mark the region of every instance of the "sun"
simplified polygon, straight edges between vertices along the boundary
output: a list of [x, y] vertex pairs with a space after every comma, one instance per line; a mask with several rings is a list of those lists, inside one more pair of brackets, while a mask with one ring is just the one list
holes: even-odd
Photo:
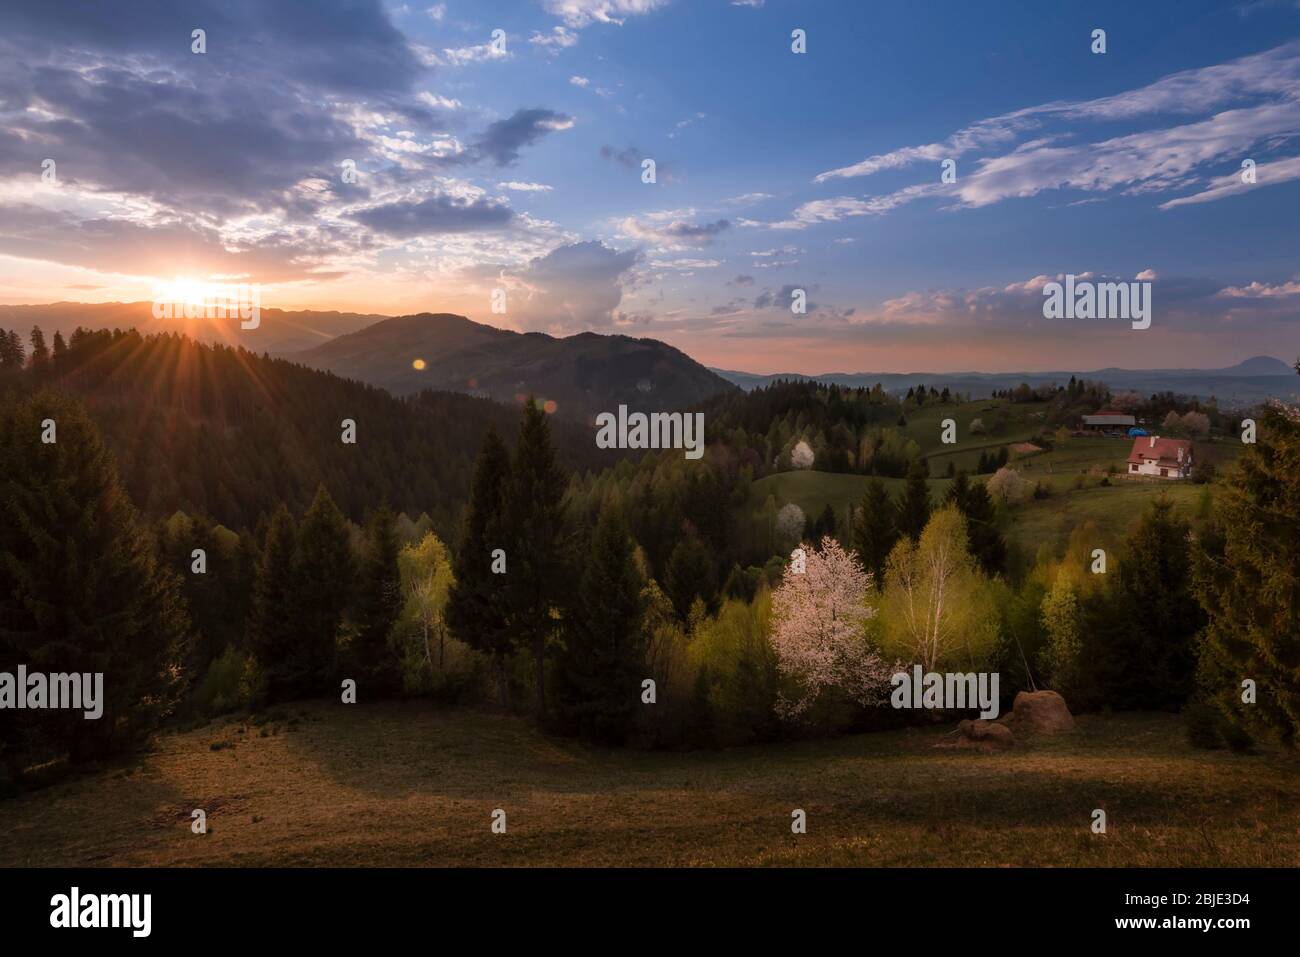
[[214, 288], [212, 284], [204, 281], [188, 277], [178, 277], [159, 286], [160, 291], [157, 297], [160, 301], [197, 305], [201, 305], [213, 298]]

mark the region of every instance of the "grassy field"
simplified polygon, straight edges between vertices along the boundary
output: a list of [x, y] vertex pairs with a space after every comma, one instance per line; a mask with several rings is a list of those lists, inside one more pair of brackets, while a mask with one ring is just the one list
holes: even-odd
[[[1186, 482], [1131, 481], [1124, 476], [1125, 462], [1133, 443], [1131, 439], [1073, 437], [1050, 451], [1013, 457], [1009, 465], [1030, 482], [1042, 482], [1053, 494], [1006, 510], [1003, 520], [1003, 535], [1033, 557], [1041, 544], [1048, 543], [1060, 553], [1075, 526], [1092, 520], [1101, 532], [1100, 548], [1117, 545], [1151, 500], [1164, 494], [1188, 514], [1198, 507], [1207, 487]], [[860, 502], [867, 477], [853, 474], [807, 471], [787, 471], [767, 476], [754, 482], [755, 501], [760, 502], [771, 493], [779, 505], [794, 501], [807, 515], [818, 516], [829, 501], [839, 517], [845, 515], [848, 505]], [[972, 448], [966, 441], [954, 452], [933, 452], [927, 456], [932, 476], [942, 475], [950, 459], [960, 468], [973, 468], [982, 449], [996, 450], [1012, 442], [1001, 436], [997, 442]], [[1213, 461], [1222, 475], [1240, 453], [1239, 442], [1198, 443], [1198, 453]], [[929, 479], [932, 498], [937, 504], [949, 486], [946, 478]], [[894, 497], [901, 495], [904, 479], [882, 479]], [[937, 436], [939, 414], [947, 407], [922, 410], [926, 415], [933, 414]], [[1112, 465], [1118, 474], [1109, 476], [1110, 486], [1099, 485]], [[973, 403], [955, 408], [967, 409], [981, 404]]]
[[[1250, 756], [1192, 751], [1184, 741], [1179, 717], [1167, 715], [1082, 716], [1074, 734], [1019, 742], [1012, 751], [993, 754], [937, 748], [953, 725], [709, 752], [675, 753], [600, 750], [543, 736], [520, 718], [473, 711], [440, 711], [422, 702], [348, 706], [315, 702], [262, 724], [231, 718], [188, 732], [163, 734], [133, 763], [103, 769], [0, 803], [0, 865], [250, 865], [723, 865], [998, 866], [1041, 865], [1296, 866], [1300, 861], [1300, 768], [1294, 755], [1271, 752]], [[209, 834], [192, 835], [189, 812], [200, 806], [208, 811]], [[792, 835], [789, 822], [795, 807], [808, 812], [808, 834]], [[507, 811], [508, 833], [494, 836], [488, 825], [494, 808]], [[1108, 833], [1095, 836], [1089, 828], [1094, 807], [1108, 812]]]

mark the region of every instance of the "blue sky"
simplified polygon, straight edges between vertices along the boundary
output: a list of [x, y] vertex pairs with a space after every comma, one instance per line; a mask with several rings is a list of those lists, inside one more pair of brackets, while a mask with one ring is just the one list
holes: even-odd
[[[0, 11], [0, 215], [0, 301], [147, 299], [160, 282], [258, 282], [264, 304], [391, 313], [450, 311], [519, 330], [616, 332], [664, 339], [711, 365], [762, 372], [985, 370], [1226, 365], [1259, 352], [1291, 358], [1300, 350], [1300, 3], [912, 3], [691, 0], [447, 0], [443, 3], [144, 1], [124, 7], [21, 0]], [[1042, 318], [1042, 285], [1064, 273], [1153, 283], [1153, 327]], [[57, 160], [59, 183], [40, 182], [42, 159]], [[790, 312], [792, 289], [807, 290], [808, 313]], [[206, 29], [207, 53], [191, 53], [191, 28]], [[493, 289], [507, 290], [506, 313], [489, 310]], [[642, 159], [656, 160], [657, 183], [641, 182]], [[956, 183], [940, 182], [942, 160], [956, 161]], [[807, 53], [790, 51], [794, 28], [806, 31]], [[1256, 162], [1257, 183], [1241, 183], [1242, 160]], [[1090, 51], [1096, 28], [1106, 30], [1106, 53]], [[341, 164], [351, 159], [359, 182], [341, 182]]]

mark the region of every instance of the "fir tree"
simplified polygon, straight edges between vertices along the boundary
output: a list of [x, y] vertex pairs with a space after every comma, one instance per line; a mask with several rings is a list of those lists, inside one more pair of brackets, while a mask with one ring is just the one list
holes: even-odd
[[382, 694], [392, 693], [401, 685], [399, 663], [390, 642], [390, 634], [401, 613], [403, 599], [398, 561], [399, 547], [395, 516], [386, 503], [372, 512], [367, 521], [365, 554], [362, 558], [356, 600], [356, 631], [352, 646], [354, 663], [367, 686]]
[[271, 518], [257, 566], [253, 589], [249, 636], [250, 649], [257, 663], [266, 692], [272, 699], [283, 697], [292, 692], [288, 675], [297, 640], [299, 625], [294, 596], [294, 561], [296, 549], [296, 531], [293, 518], [285, 506], [281, 505]]
[[529, 649], [533, 658], [535, 685], [535, 711], [540, 722], [546, 719], [545, 657], [547, 640], [555, 627], [555, 618], [569, 585], [564, 550], [566, 528], [562, 502], [566, 483], [565, 475], [556, 463], [549, 424], [537, 402], [529, 396], [524, 411], [511, 472], [506, 514], [511, 544], [507, 548], [508, 572], [505, 576], [510, 625], [515, 641]]
[[[1267, 410], [1260, 422], [1258, 443], [1246, 447], [1232, 479], [1222, 484], [1214, 498], [1214, 526], [1203, 536], [1196, 563], [1196, 594], [1209, 619], [1201, 642], [1198, 678], [1200, 689], [1239, 730], [1274, 734], [1293, 747], [1300, 735], [1300, 551], [1300, 417], [1277, 408]], [[1245, 679], [1255, 681], [1255, 703], [1243, 703]]]
[[681, 619], [685, 621], [689, 618], [691, 607], [697, 599], [702, 599], [707, 606], [716, 592], [715, 563], [702, 539], [688, 526], [687, 533], [683, 535], [674, 547], [670, 555], [665, 573], [664, 589]]
[[[42, 741], [79, 761], [103, 755], [135, 742], [176, 704], [183, 685], [189, 626], [176, 575], [158, 563], [154, 540], [141, 523], [118, 478], [114, 462], [81, 404], [65, 396], [44, 391], [26, 400], [0, 400], [0, 670], [12, 673], [22, 663], [34, 672], [103, 673], [102, 716], [91, 721], [75, 710], [8, 711], [0, 726], [0, 744], [11, 735]], [[56, 442], [41, 442], [47, 419], [56, 423]]]
[[635, 545], [619, 512], [610, 505], [603, 508], [586, 555], [585, 569], [579, 585], [574, 618], [566, 633], [565, 648], [559, 659], [557, 674], [557, 708], [566, 724], [580, 735], [611, 744], [622, 744], [633, 726], [640, 701], [640, 682], [643, 676], [644, 637], [641, 629], [644, 581], [635, 559]]
[[286, 676], [291, 689], [295, 694], [310, 695], [323, 692], [336, 664], [337, 639], [345, 610], [348, 606], [354, 568], [347, 527], [344, 517], [322, 483], [300, 524], [295, 558], [294, 589], [298, 623], [297, 641]]
[[49, 366], [50, 355], [43, 332], [39, 326], [34, 326], [31, 332], [31, 353], [30, 357], [31, 365], [34, 370], [44, 370]]
[[921, 534], [929, 520], [932, 508], [927, 480], [928, 470], [924, 459], [914, 459], [908, 470], [905, 487], [898, 508], [898, 529], [900, 534], [915, 540], [919, 539]]
[[872, 478], [867, 481], [865, 492], [854, 518], [852, 545], [865, 570], [873, 574], [876, 588], [883, 587], [883, 577], [887, 559], [898, 539], [897, 511], [885, 485], [879, 478]]
[[[506, 498], [510, 483], [510, 465], [508, 453], [496, 430], [490, 426], [476, 462], [468, 506], [462, 525], [455, 563], [456, 572], [446, 612], [448, 626], [459, 639], [488, 655], [491, 660], [499, 705], [505, 707], [508, 702], [507, 662], [511, 641], [504, 598], [506, 578], [510, 571], [508, 550], [510, 545], [505, 533]], [[492, 553], [496, 548], [507, 549], [505, 575], [494, 573]]]
[[1006, 561], [1006, 544], [994, 521], [995, 511], [993, 502], [983, 483], [971, 483], [963, 471], [957, 471], [945, 497], [944, 504], [954, 504], [967, 520], [968, 543], [972, 555], [986, 574], [991, 576], [1004, 572]]

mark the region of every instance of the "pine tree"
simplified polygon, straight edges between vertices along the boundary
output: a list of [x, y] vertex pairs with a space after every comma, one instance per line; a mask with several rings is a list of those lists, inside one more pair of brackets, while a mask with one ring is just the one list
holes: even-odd
[[983, 483], [971, 483], [963, 471], [957, 471], [945, 497], [944, 504], [954, 504], [967, 520], [967, 532], [970, 551], [986, 574], [992, 576], [1004, 572], [1006, 561], [1006, 544], [994, 521], [995, 511], [993, 502]]
[[585, 561], [573, 618], [568, 627], [557, 670], [557, 709], [565, 723], [580, 735], [610, 744], [623, 744], [633, 726], [640, 701], [640, 684], [644, 670], [644, 636], [641, 630], [644, 580], [635, 560], [635, 545], [618, 510], [608, 504], [601, 512]]
[[349, 601], [354, 566], [345, 519], [322, 483], [300, 524], [295, 558], [294, 595], [297, 608], [298, 636], [287, 674], [288, 683], [295, 694], [310, 695], [322, 693], [335, 668], [338, 633]]
[[268, 696], [273, 699], [285, 697], [292, 692], [291, 683], [288, 679], [289, 663], [295, 652], [299, 629], [294, 592], [294, 564], [297, 535], [293, 518], [283, 503], [272, 516], [257, 565], [254, 584], [249, 632], [249, 647], [257, 663]]
[[[44, 741], [79, 761], [103, 755], [131, 744], [171, 710], [183, 689], [188, 624], [176, 575], [158, 563], [155, 543], [128, 500], [112, 458], [82, 405], [58, 393], [42, 392], [30, 398], [0, 400], [0, 670], [12, 673], [20, 662], [34, 672], [103, 673], [102, 716], [90, 721], [76, 710], [7, 711], [0, 725], [0, 746], [10, 734]], [[46, 419], [56, 423], [55, 443], [41, 442]]]
[[897, 511], [885, 485], [879, 478], [871, 478], [867, 482], [864, 494], [854, 519], [852, 545], [865, 570], [872, 574], [877, 588], [883, 587], [883, 577], [887, 559], [898, 539]]
[[45, 341], [44, 333], [39, 326], [34, 326], [31, 332], [31, 365], [34, 370], [43, 370], [48, 367], [50, 359], [50, 353]]
[[510, 465], [508, 453], [495, 429], [490, 426], [477, 459], [467, 508], [456, 553], [456, 579], [451, 591], [446, 613], [449, 628], [460, 640], [488, 655], [491, 660], [499, 704], [504, 708], [508, 702], [507, 662], [511, 640], [503, 594], [507, 576], [510, 571], [508, 550], [505, 575], [494, 573], [492, 553], [497, 548], [508, 549], [510, 544], [505, 534], [506, 498], [510, 483]]
[[566, 527], [562, 501], [566, 484], [565, 475], [556, 463], [549, 425], [537, 402], [530, 396], [525, 405], [511, 473], [506, 512], [511, 545], [507, 548], [508, 572], [505, 576], [510, 625], [515, 641], [530, 650], [534, 662], [536, 715], [543, 722], [546, 717], [545, 659], [547, 640], [555, 628], [555, 618], [570, 587], [564, 552]]
[[930, 518], [932, 508], [927, 480], [928, 470], [924, 459], [914, 459], [908, 470], [904, 491], [898, 507], [898, 527], [900, 534], [917, 541]]
[[[1235, 475], [1219, 487], [1214, 499], [1214, 524], [1202, 538], [1196, 561], [1196, 594], [1209, 619], [1203, 634], [1198, 673], [1199, 688], [1237, 728], [1258, 733], [1273, 733], [1293, 747], [1300, 735], [1300, 616], [1297, 612], [1297, 598], [1300, 594], [1300, 413], [1270, 408], [1260, 421], [1259, 438], [1238, 461]], [[1255, 681], [1255, 704], [1243, 703], [1244, 680]]]
[[401, 613], [403, 600], [398, 562], [399, 546], [395, 515], [385, 503], [369, 515], [366, 532], [366, 550], [361, 562], [356, 601], [356, 633], [352, 645], [354, 663], [366, 686], [381, 694], [391, 693], [400, 687], [399, 663], [390, 642], [390, 634]]

